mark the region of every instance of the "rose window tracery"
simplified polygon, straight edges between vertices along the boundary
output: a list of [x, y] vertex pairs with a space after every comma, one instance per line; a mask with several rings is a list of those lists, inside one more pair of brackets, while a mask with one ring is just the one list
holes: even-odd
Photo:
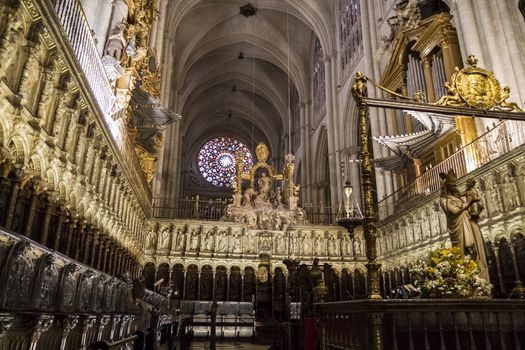
[[201, 174], [207, 182], [218, 187], [222, 187], [231, 188], [236, 172], [235, 163], [236, 165], [236, 155], [238, 151], [242, 151], [245, 155], [244, 160], [244, 171], [249, 171], [253, 164], [253, 159], [250, 151], [241, 141], [228, 137], [220, 137], [209, 140], [202, 146], [198, 154], [198, 167]]

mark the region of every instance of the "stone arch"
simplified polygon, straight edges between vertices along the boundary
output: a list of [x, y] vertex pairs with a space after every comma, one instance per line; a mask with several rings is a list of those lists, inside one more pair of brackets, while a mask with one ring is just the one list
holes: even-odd
[[231, 266], [230, 271], [230, 275], [229, 296], [229, 300], [232, 301], [241, 301], [241, 289], [242, 291], [241, 284], [241, 269], [239, 266], [235, 265], [236, 266]]
[[228, 298], [227, 291], [228, 287], [227, 285], [228, 281], [227, 276], [227, 272], [228, 270], [225, 264], [220, 264], [215, 268], [214, 291], [215, 299], [219, 301], [228, 301], [227, 296]]
[[187, 266], [186, 271], [186, 276], [184, 296], [184, 300], [197, 300], [198, 296], [197, 294], [198, 290], [199, 276], [199, 269], [196, 263], [192, 263]]
[[162, 278], [163, 282], [162, 281], [159, 286], [158, 284], [157, 290], [160, 286], [167, 286], [169, 282], [170, 267], [169, 266], [168, 262], [158, 262], [157, 272], [155, 282], [156, 285]]
[[27, 152], [27, 150], [25, 146], [22, 138], [18, 136], [13, 136], [7, 144], [7, 147], [6, 147], [12, 156], [13, 157], [12, 161], [16, 164], [20, 165], [24, 165]]
[[155, 282], [156, 268], [154, 263], [152, 262], [147, 262], [144, 266], [143, 272], [143, 276], [145, 281], [145, 285], [148, 289], [153, 290], [153, 285]]

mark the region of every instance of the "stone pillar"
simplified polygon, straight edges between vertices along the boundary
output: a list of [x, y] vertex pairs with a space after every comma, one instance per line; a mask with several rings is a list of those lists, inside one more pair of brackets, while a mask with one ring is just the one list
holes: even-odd
[[67, 237], [67, 241], [66, 248], [64, 254], [68, 256], [71, 256], [71, 248], [75, 234], [75, 232], [77, 227], [77, 223], [78, 219], [74, 213], [71, 213], [69, 218], [68, 221], [66, 233]]
[[98, 249], [98, 255], [97, 259], [96, 268], [102, 272], [104, 268], [106, 247], [106, 238], [101, 234], [99, 234]]
[[99, 242], [99, 234], [98, 229], [94, 228], [92, 230], [92, 248], [90, 253], [90, 257], [88, 265], [89, 265], [94, 268], [96, 268], [96, 264], [97, 250]]
[[186, 292], [186, 277], [187, 273], [186, 269], [183, 269], [183, 285], [182, 296], [182, 300], [185, 300]]
[[105, 270], [108, 275], [112, 275], [113, 264], [115, 256], [115, 243], [114, 243], [111, 241], [109, 241], [109, 243], [107, 246], [107, 259], [106, 268]]
[[226, 292], [226, 301], [229, 301], [230, 299], [230, 270], [227, 270], [227, 277]]
[[324, 65], [326, 81], [325, 80], [326, 108], [326, 114], [325, 118], [327, 122], [328, 155], [329, 159], [329, 168], [328, 170], [330, 185], [331, 202], [326, 204], [328, 206], [337, 207], [337, 199], [338, 195], [337, 190], [337, 181], [339, 172], [339, 164], [337, 164], [336, 149], [336, 143], [335, 130], [337, 127], [334, 123], [332, 116], [333, 116], [333, 110], [332, 97], [333, 93], [332, 84], [332, 59], [325, 51], [325, 60]]
[[241, 294], [240, 299], [242, 303], [244, 300], [244, 270], [242, 270], [240, 271], [241, 277]]
[[66, 219], [66, 210], [63, 202], [59, 202], [58, 209], [58, 214], [59, 214], [57, 222], [57, 227], [56, 231], [53, 246], [54, 251], [58, 251], [60, 247], [60, 242], [63, 230], [64, 230], [64, 222]]
[[36, 206], [38, 202], [38, 200], [39, 194], [37, 189], [34, 189], [31, 194], [30, 196], [29, 211], [26, 217], [26, 223], [24, 231], [25, 236], [36, 240], [37, 237], [32, 237], [32, 228], [36, 210]]
[[91, 225], [86, 225], [83, 242], [84, 241], [82, 249], [82, 262], [87, 265], [89, 265], [90, 259], [91, 258], [90, 249], [93, 249], [94, 245], [93, 229]]
[[23, 170], [20, 168], [15, 168], [10, 179], [11, 180], [9, 197], [7, 203], [7, 209], [4, 215], [3, 221], [2, 223], [4, 227], [11, 228], [12, 223], [16, 207], [17, 200], [20, 187], [23, 176]]
[[85, 243], [86, 221], [82, 220], [78, 223], [76, 231], [75, 229], [75, 231], [76, 235], [74, 241], [73, 252], [73, 258], [78, 261], [81, 261], [82, 256], [81, 258], [82, 248], [84, 247]]
[[202, 271], [198, 270], [197, 288], [197, 300], [200, 300], [201, 284], [201, 272]]
[[45, 246], [48, 246], [48, 238], [51, 219], [52, 213], [52, 204], [51, 200], [47, 194], [43, 199], [44, 201], [44, 216], [42, 226], [40, 233], [40, 237], [36, 239]]

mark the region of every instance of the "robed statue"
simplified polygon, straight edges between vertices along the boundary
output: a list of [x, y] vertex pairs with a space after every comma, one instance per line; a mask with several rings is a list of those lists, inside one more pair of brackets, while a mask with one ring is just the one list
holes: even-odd
[[440, 206], [446, 215], [447, 221], [447, 230], [449, 234], [452, 245], [461, 248], [464, 253], [470, 255], [473, 260], [475, 260], [480, 270], [480, 277], [490, 282], [483, 239], [480, 229], [477, 222], [479, 217], [480, 203], [480, 195], [472, 195], [472, 182], [469, 183], [469, 188], [466, 195], [462, 195], [457, 188], [457, 176], [451, 169], [448, 173], [441, 173], [442, 184], [440, 202]]

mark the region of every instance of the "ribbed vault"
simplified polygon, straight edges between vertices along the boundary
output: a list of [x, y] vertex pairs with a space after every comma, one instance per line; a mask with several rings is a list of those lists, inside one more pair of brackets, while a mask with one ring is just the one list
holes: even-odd
[[281, 159], [288, 150], [286, 143], [290, 126], [288, 107], [292, 103], [287, 95], [298, 96], [298, 101], [308, 101], [311, 95], [312, 42], [318, 37], [327, 53], [332, 51], [333, 30], [326, 19], [332, 10], [329, 2], [309, 0], [261, 0], [251, 2], [258, 9], [254, 16], [246, 17], [239, 13], [240, 7], [249, 3], [244, 0], [180, 0], [169, 2], [166, 20], [167, 40], [173, 43], [170, 47], [168, 67], [170, 80], [170, 104], [182, 117], [181, 133], [184, 139], [182, 153], [182, 167], [185, 172], [195, 171], [196, 153], [201, 145], [213, 136], [223, 135], [240, 139], [249, 147], [262, 141], [268, 144], [273, 159]]

